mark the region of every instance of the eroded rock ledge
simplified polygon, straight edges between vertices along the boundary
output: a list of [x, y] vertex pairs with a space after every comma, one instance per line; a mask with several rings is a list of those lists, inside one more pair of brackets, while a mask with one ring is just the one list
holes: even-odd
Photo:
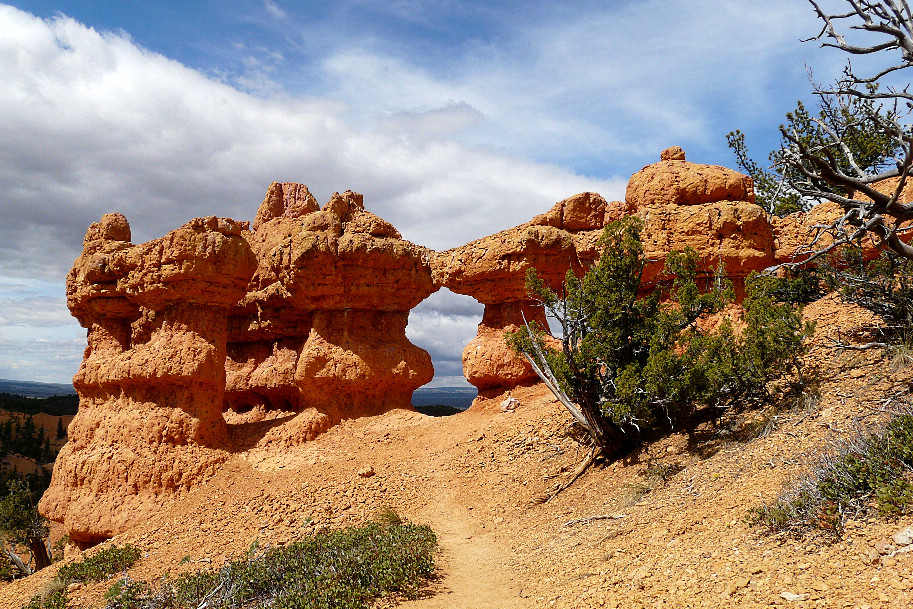
[[525, 224], [438, 254], [402, 239], [395, 227], [365, 209], [362, 196], [353, 192], [337, 193], [321, 208], [304, 184], [272, 183], [251, 227], [245, 222], [213, 217], [196, 219], [159, 239], [134, 246], [126, 217], [109, 213], [87, 230], [82, 253], [67, 278], [68, 307], [88, 332], [88, 345], [74, 384], [80, 396], [80, 408], [55, 466], [52, 483], [39, 506], [43, 514], [65, 524], [72, 540], [85, 546], [122, 532], [160, 507], [163, 502], [211, 477], [232, 453], [269, 445], [289, 447], [312, 439], [343, 419], [380, 414], [394, 408], [410, 408], [413, 391], [434, 377], [429, 354], [409, 342], [405, 333], [409, 311], [441, 286], [476, 299], [486, 306], [477, 336], [463, 351], [464, 376], [485, 395], [537, 381], [530, 367], [507, 349], [503, 334], [529, 320], [544, 321], [542, 309], [525, 294], [525, 274], [530, 267], [556, 289], [569, 269], [581, 274], [599, 255], [598, 240], [606, 223], [634, 213], [644, 219], [643, 240], [650, 263], [646, 280], [656, 279], [670, 250], [692, 246], [706, 267], [721, 268], [739, 290], [749, 273], [789, 259], [808, 238], [811, 225], [833, 218], [838, 210], [826, 207], [772, 222], [755, 202], [750, 178], [729, 169], [687, 162], [681, 148], [671, 148], [631, 178], [624, 201], [609, 202], [596, 193], [582, 193], [563, 200]]
[[411, 408], [411, 393], [434, 376], [429, 354], [408, 342], [405, 333], [409, 310], [437, 289], [431, 278], [431, 251], [403, 240], [393, 226], [364, 209], [362, 196], [352, 192], [338, 193], [321, 209], [304, 185], [273, 183], [250, 231], [247, 223], [219, 218], [199, 218], [159, 239], [133, 246], [128, 221], [120, 214], [107, 214], [87, 231], [83, 251], [67, 278], [68, 307], [88, 332], [88, 346], [74, 382], [81, 404], [55, 466], [52, 483], [38, 507], [50, 519], [65, 523], [72, 541], [87, 546], [123, 531], [158, 509], [163, 501], [210, 478], [232, 452], [266, 444], [291, 445], [312, 439], [342, 419], [379, 414], [393, 408]]

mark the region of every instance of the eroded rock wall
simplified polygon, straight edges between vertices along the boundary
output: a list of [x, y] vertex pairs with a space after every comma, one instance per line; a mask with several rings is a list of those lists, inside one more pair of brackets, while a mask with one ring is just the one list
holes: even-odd
[[587, 260], [578, 253], [578, 243], [596, 242], [604, 224], [607, 202], [597, 193], [582, 193], [557, 203], [547, 212], [522, 225], [437, 254], [434, 260], [434, 280], [454, 292], [471, 296], [484, 305], [483, 318], [476, 337], [464, 350], [462, 356], [464, 376], [485, 395], [493, 395], [516, 386], [536, 382], [537, 377], [529, 363], [515, 355], [505, 342], [505, 332], [521, 329], [525, 320], [546, 323], [541, 305], [531, 299], [525, 287], [527, 270], [534, 268], [545, 283], [557, 289], [561, 285], [569, 268], [582, 273]]
[[321, 210], [303, 184], [273, 184], [259, 210], [253, 232], [244, 234], [259, 262], [244, 299], [232, 309], [228, 350], [227, 415], [231, 420], [253, 421], [271, 416], [270, 411], [306, 413], [313, 435], [344, 418], [379, 414], [393, 408], [411, 408], [411, 393], [434, 376], [429, 354], [408, 342], [405, 332], [409, 311], [438, 288], [433, 284], [430, 265], [431, 251], [403, 240], [393, 225], [365, 210], [362, 195], [349, 191], [335, 194]]
[[66, 279], [69, 309], [87, 330], [88, 345], [73, 383], [80, 397], [79, 411], [69, 428], [69, 440], [56, 460], [52, 482], [38, 508], [50, 519], [65, 523], [72, 541], [86, 545], [112, 536], [149, 515], [169, 495], [205, 481], [228, 456], [228, 431], [222, 416], [228, 310], [243, 296], [257, 262], [241, 234], [246, 224], [220, 218], [199, 218], [159, 239], [140, 245], [131, 245], [128, 221], [120, 214], [107, 214], [87, 231], [83, 252]]
[[80, 396], [80, 408], [55, 466], [52, 482], [39, 507], [45, 516], [65, 524], [72, 541], [85, 546], [113, 536], [157, 510], [164, 501], [208, 479], [233, 452], [259, 445], [291, 446], [312, 439], [342, 419], [379, 414], [393, 408], [411, 408], [411, 393], [434, 376], [430, 356], [407, 340], [405, 332], [409, 311], [437, 288], [431, 279], [431, 251], [403, 240], [393, 226], [364, 209], [362, 196], [352, 192], [337, 194], [321, 209], [303, 184], [276, 183], [271, 186], [250, 231], [246, 223], [220, 218], [198, 218], [159, 239], [133, 246], [126, 217], [109, 213], [87, 230], [83, 251], [67, 278], [68, 307], [86, 329], [88, 345], [74, 384]]
[[484, 394], [500, 392], [537, 379], [529, 363], [516, 357], [505, 344], [504, 333], [522, 326], [521, 309], [528, 319], [543, 320], [543, 312], [525, 291], [525, 274], [532, 267], [553, 290], [559, 288], [568, 270], [580, 274], [601, 255], [600, 238], [606, 223], [636, 214], [644, 220], [642, 238], [648, 263], [643, 280], [650, 282], [659, 279], [669, 251], [693, 247], [705, 268], [722, 268], [740, 295], [746, 275], [774, 264], [775, 239], [764, 210], [755, 204], [751, 178], [726, 168], [687, 162], [683, 151], [677, 147], [662, 151], [661, 160], [638, 171], [628, 183], [625, 201], [608, 202], [596, 193], [582, 193], [556, 203], [549, 211], [520, 226], [438, 254], [435, 259], [435, 281], [455, 292], [472, 296], [486, 306], [477, 336], [463, 351], [464, 376]]
[[81, 404], [40, 509], [48, 518], [65, 523], [73, 540], [86, 545], [119, 533], [157, 509], [165, 499], [208, 479], [232, 453], [260, 446], [290, 447], [312, 439], [343, 419], [379, 414], [393, 408], [410, 408], [413, 391], [433, 378], [429, 354], [409, 342], [405, 333], [409, 311], [440, 287], [473, 297], [486, 306], [476, 337], [463, 351], [463, 374], [484, 396], [538, 381], [530, 366], [507, 348], [504, 332], [521, 328], [524, 320], [545, 323], [544, 310], [525, 291], [526, 272], [533, 267], [550, 287], [559, 288], [568, 270], [580, 274], [600, 256], [599, 239], [607, 223], [633, 214], [643, 218], [648, 281], [658, 278], [669, 251], [694, 247], [706, 268], [720, 268], [739, 288], [749, 273], [789, 259], [806, 240], [811, 226], [831, 219], [839, 211], [823, 205], [808, 213], [770, 221], [755, 203], [750, 178], [726, 168], [688, 163], [681, 148], [671, 148], [629, 180], [625, 201], [607, 201], [594, 192], [566, 198], [525, 224], [438, 254], [404, 240], [390, 223], [365, 210], [362, 196], [347, 190], [320, 207], [304, 184], [272, 183], [252, 226], [221, 218], [199, 218], [159, 239], [133, 246], [125, 217], [110, 213], [88, 229], [82, 254], [67, 277], [68, 306], [88, 332], [88, 347], [74, 382]]

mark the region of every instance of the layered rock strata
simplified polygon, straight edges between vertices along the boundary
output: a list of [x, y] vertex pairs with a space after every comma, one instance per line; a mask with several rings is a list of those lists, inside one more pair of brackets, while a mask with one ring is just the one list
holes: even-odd
[[227, 367], [227, 415], [230, 419], [250, 421], [269, 417], [271, 412], [301, 412], [310, 422], [299, 427], [303, 439], [308, 439], [344, 418], [379, 414], [393, 408], [411, 408], [412, 391], [431, 380], [434, 371], [428, 353], [410, 343], [405, 334], [409, 311], [437, 289], [431, 278], [431, 250], [406, 242], [392, 225], [364, 209], [363, 196], [350, 191], [335, 194], [321, 210], [304, 185], [275, 183], [260, 208], [252, 232], [245, 235], [259, 262], [246, 295], [231, 311]]
[[749, 177], [724, 167], [689, 163], [680, 148], [663, 151], [660, 162], [646, 166], [631, 177], [626, 190], [627, 211], [644, 219], [643, 241], [646, 258], [651, 261], [645, 270], [644, 281], [652, 282], [659, 278], [669, 251], [690, 247], [698, 253], [702, 266], [707, 269], [718, 269], [735, 284], [737, 293], [741, 294], [745, 276], [764, 269], [775, 263], [775, 237], [765, 211], [756, 204], [752, 181]]
[[197, 219], [159, 239], [133, 246], [128, 222], [121, 214], [108, 214], [87, 230], [83, 251], [67, 278], [68, 307], [88, 332], [88, 346], [73, 384], [80, 396], [80, 408], [56, 464], [51, 486], [39, 508], [50, 519], [64, 523], [72, 540], [83, 547], [115, 535], [157, 510], [164, 500], [206, 480], [235, 451], [266, 444], [288, 446], [310, 440], [342, 419], [380, 414], [392, 408], [411, 408], [411, 393], [434, 376], [429, 354], [408, 342], [405, 333], [409, 310], [437, 289], [431, 278], [431, 251], [405, 241], [391, 224], [365, 210], [361, 195], [352, 192], [338, 193], [321, 209], [304, 185], [274, 182], [257, 213], [252, 231], [246, 223], [214, 217]]
[[484, 394], [492, 394], [536, 380], [536, 375], [529, 363], [515, 355], [505, 342], [505, 333], [522, 328], [524, 320], [541, 323], [547, 328], [543, 308], [529, 296], [525, 287], [527, 270], [534, 268], [545, 283], [556, 289], [561, 285], [569, 268], [580, 274], [588, 261], [595, 257], [595, 246], [584, 247], [580, 244], [595, 244], [603, 226], [608, 203], [597, 193], [583, 193], [556, 203], [551, 210], [522, 225], [437, 254], [434, 263], [435, 281], [454, 292], [471, 296], [484, 305], [483, 318], [476, 337], [464, 350], [462, 355], [464, 376]]
[[642, 238], [648, 263], [643, 280], [651, 283], [659, 279], [669, 251], [693, 247], [705, 268], [722, 270], [740, 292], [745, 277], [751, 272], [763, 269], [774, 263], [774, 236], [764, 210], [755, 204], [751, 178], [722, 167], [686, 162], [684, 152], [677, 147], [663, 151], [660, 162], [645, 167], [630, 178], [624, 202], [608, 202], [596, 193], [582, 193], [556, 203], [551, 210], [522, 225], [438, 254], [435, 260], [435, 280], [454, 292], [470, 295], [486, 306], [477, 336], [463, 351], [464, 376], [482, 392], [493, 393], [536, 380], [530, 364], [514, 356], [504, 342], [504, 333], [522, 326], [523, 317], [543, 321], [543, 312], [525, 291], [525, 274], [532, 267], [553, 290], [559, 288], [568, 270], [581, 274], [601, 253], [599, 241], [606, 223], [635, 214], [644, 220]]
[[228, 309], [243, 296], [257, 262], [242, 234], [247, 224], [214, 217], [197, 219], [159, 239], [140, 245], [131, 245], [128, 221], [120, 214], [107, 214], [87, 231], [82, 254], [67, 277], [67, 300], [72, 313], [88, 331], [88, 347], [73, 383], [80, 397], [79, 411], [68, 429], [69, 439], [56, 460], [52, 482], [38, 507], [48, 518], [65, 523], [72, 541], [87, 545], [114, 535], [156, 511], [163, 497], [194, 486], [212, 475], [227, 457], [228, 431], [222, 415], [225, 379]]

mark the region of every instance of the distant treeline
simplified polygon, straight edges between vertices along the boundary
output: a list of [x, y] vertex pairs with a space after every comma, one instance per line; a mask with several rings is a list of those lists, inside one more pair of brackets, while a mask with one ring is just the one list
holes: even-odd
[[79, 399], [77, 395], [59, 395], [43, 398], [26, 397], [8, 393], [0, 393], [0, 409], [34, 415], [41, 412], [56, 416], [75, 415], [78, 409]]
[[[31, 415], [21, 418], [14, 415], [0, 425], [0, 459], [9, 454], [15, 454], [32, 459], [39, 464], [50, 463], [55, 460], [58, 452], [52, 445], [51, 434], [47, 432], [43, 426], [36, 425]], [[66, 430], [61, 419], [58, 419], [56, 434], [58, 440], [66, 437]]]

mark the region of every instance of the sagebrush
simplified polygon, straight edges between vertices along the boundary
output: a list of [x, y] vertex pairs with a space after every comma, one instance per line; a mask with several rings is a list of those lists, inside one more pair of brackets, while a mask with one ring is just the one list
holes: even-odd
[[905, 411], [894, 416], [885, 426], [859, 433], [852, 439], [840, 444], [830, 453], [822, 456], [809, 474], [788, 486], [775, 501], [752, 510], [749, 519], [752, 523], [767, 526], [770, 530], [801, 532], [819, 530], [838, 536], [842, 533], [844, 522], [848, 518], [875, 511], [882, 515], [897, 515], [909, 512], [913, 506], [913, 412]]

